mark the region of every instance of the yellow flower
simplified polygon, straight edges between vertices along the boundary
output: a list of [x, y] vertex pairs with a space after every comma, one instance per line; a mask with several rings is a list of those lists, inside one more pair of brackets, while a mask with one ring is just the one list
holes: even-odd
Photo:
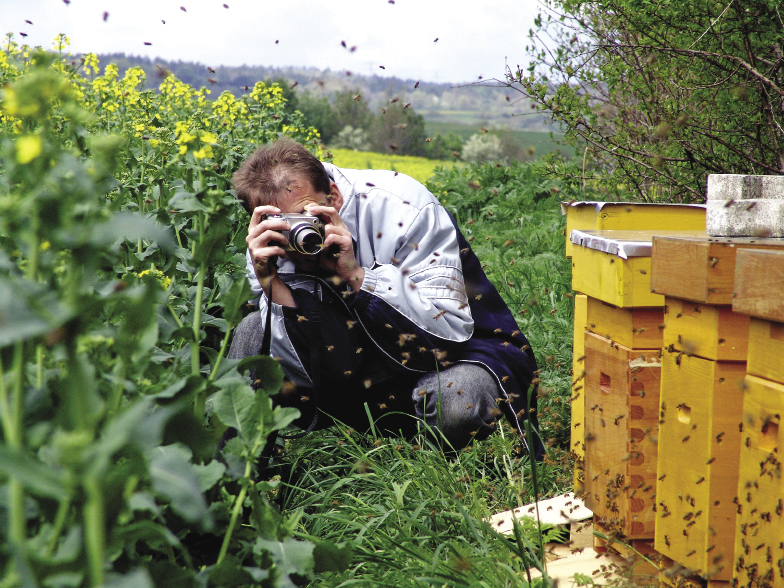
[[18, 163], [23, 164], [27, 164], [36, 158], [42, 153], [43, 145], [41, 137], [37, 135], [27, 135], [19, 138], [16, 143], [16, 158]]
[[158, 139], [152, 138], [150, 140], [149, 138], [149, 143], [152, 148], [157, 148], [159, 144], [160, 143]]
[[213, 133], [207, 132], [205, 132], [201, 134], [201, 140], [205, 143], [212, 144], [217, 143], [217, 138]]
[[194, 158], [198, 159], [207, 158], [211, 158], [213, 155], [212, 149], [210, 145], [207, 145], [202, 148], [193, 152]]
[[171, 278], [167, 276], [162, 272], [155, 268], [151, 268], [138, 273], [137, 276], [142, 277], [146, 275], [152, 275], [161, 286], [165, 290], [167, 290], [171, 283]]

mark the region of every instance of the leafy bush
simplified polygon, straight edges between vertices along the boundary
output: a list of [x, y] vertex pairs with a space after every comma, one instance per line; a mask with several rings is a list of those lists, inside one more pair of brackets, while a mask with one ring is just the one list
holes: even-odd
[[337, 149], [348, 149], [356, 151], [366, 151], [370, 150], [369, 137], [367, 132], [363, 129], [357, 128], [348, 125], [339, 132], [331, 147]]
[[[0, 78], [4, 84], [0, 114], [0, 403], [0, 493], [5, 497], [0, 512], [9, 540], [0, 547], [4, 585], [171, 585], [194, 586], [256, 584], [286, 586], [312, 578], [317, 569], [341, 569], [349, 552], [338, 547], [295, 541], [290, 536], [298, 518], [283, 519], [265, 498], [270, 485], [256, 480], [257, 458], [270, 433], [289, 424], [299, 413], [271, 406], [283, 379], [279, 366], [268, 356], [234, 361], [225, 358], [230, 332], [243, 316], [250, 289], [244, 277], [244, 229], [249, 219], [229, 190], [229, 174], [256, 145], [286, 134], [315, 147], [316, 131], [303, 127], [298, 114], [286, 114], [280, 88], [259, 83], [241, 100], [226, 92], [214, 101], [170, 75], [162, 80], [159, 93], [139, 90], [144, 74], [133, 68], [120, 80], [111, 64], [99, 76], [97, 58], [87, 55], [79, 66], [87, 77], [77, 76], [62, 59], [16, 46], [9, 40], [8, 52], [0, 54]], [[228, 426], [240, 432], [219, 452], [216, 445]], [[253, 370], [259, 389], [247, 385], [247, 371]], [[61, 35], [56, 40], [61, 52], [68, 40]]]
[[502, 156], [502, 147], [500, 138], [495, 135], [476, 133], [469, 138], [463, 146], [461, 156], [464, 161], [471, 163], [478, 163], [501, 160]]

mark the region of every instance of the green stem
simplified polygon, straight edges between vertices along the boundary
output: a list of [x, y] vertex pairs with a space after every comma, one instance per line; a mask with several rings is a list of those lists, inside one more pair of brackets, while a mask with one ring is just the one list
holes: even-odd
[[43, 371], [44, 349], [43, 345], [39, 343], [36, 348], [36, 386], [39, 390], [43, 388], [44, 381], [43, 380]]
[[201, 316], [204, 285], [204, 278], [206, 267], [202, 263], [197, 279], [197, 286], [194, 304], [193, 329], [193, 335], [194, 339], [191, 343], [192, 374], [197, 375], [200, 371], [199, 356], [199, 352], [201, 329]]
[[105, 518], [103, 497], [101, 492], [99, 478], [92, 474], [88, 474], [83, 481], [83, 485], [87, 499], [83, 509], [84, 522], [85, 544], [87, 555], [90, 586], [95, 587], [103, 586], [104, 581], [105, 541]]
[[124, 390], [123, 380], [125, 379], [126, 371], [126, 367], [125, 363], [122, 359], [118, 359], [117, 372], [117, 381], [112, 391], [111, 399], [109, 403], [108, 416], [110, 417], [115, 415], [118, 413], [123, 396]]
[[222, 345], [217, 358], [214, 365], [209, 378], [209, 382], [213, 381], [217, 373], [219, 367], [225, 354], [226, 348], [227, 348], [231, 330], [227, 330], [223, 340]]
[[[13, 365], [12, 369], [15, 374], [14, 386], [12, 392], [10, 411], [11, 416], [6, 438], [6, 443], [11, 449], [22, 450], [22, 438], [24, 393], [25, 342], [19, 342], [15, 345]], [[20, 482], [13, 477], [9, 484], [9, 534], [11, 542], [21, 548], [26, 540], [26, 522], [24, 504], [24, 491]]]
[[232, 512], [231, 518], [220, 550], [216, 565], [220, 564], [226, 555], [234, 529], [247, 493], [247, 489], [250, 482], [251, 462], [247, 460], [243, 480], [244, 484], [239, 494], [236, 499]]
[[47, 548], [46, 557], [49, 558], [54, 554], [60, 536], [64, 527], [71, 504], [72, 497], [70, 493], [69, 493], [60, 501], [51, 533], [49, 539]]

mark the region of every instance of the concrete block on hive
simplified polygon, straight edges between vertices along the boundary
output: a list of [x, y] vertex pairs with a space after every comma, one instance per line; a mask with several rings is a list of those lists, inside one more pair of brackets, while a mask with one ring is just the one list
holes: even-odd
[[737, 524], [735, 536], [735, 556], [733, 570], [733, 578], [739, 586], [761, 586], [776, 588], [784, 587], [784, 523], [781, 512], [784, 508], [784, 487], [782, 483], [781, 453], [784, 448], [784, 430], [780, 426], [781, 416], [784, 412], [784, 385], [747, 375], [745, 379], [746, 388], [744, 396], [742, 441], [740, 447], [740, 469], [737, 490]]
[[655, 546], [657, 551], [693, 572], [709, 579], [727, 581], [731, 578], [734, 545], [735, 507], [733, 500], [736, 494], [738, 476], [740, 443], [740, 417], [743, 405], [742, 384], [746, 365], [741, 362], [717, 362], [677, 352], [664, 352], [662, 359], [662, 383], [658, 445], [659, 455], [657, 473]]
[[663, 337], [661, 326], [665, 315], [662, 307], [641, 307], [621, 308], [590, 297], [587, 301], [587, 330], [605, 338], [611, 339], [624, 346], [633, 349], [655, 349], [662, 347]]
[[583, 294], [577, 294], [574, 299], [575, 303], [574, 315], [573, 353], [571, 412], [571, 421], [570, 448], [574, 456], [575, 463], [574, 480], [574, 488], [575, 492], [581, 493], [584, 487], [584, 462], [585, 446], [584, 437], [585, 427], [584, 423], [585, 414], [584, 373], [585, 328], [587, 323], [587, 296]]
[[751, 317], [750, 322], [748, 352], [747, 373], [779, 383], [784, 384], [784, 323]]
[[724, 361], [746, 361], [748, 350], [749, 328], [749, 316], [732, 313], [732, 307], [701, 304], [670, 297], [666, 297], [664, 312], [663, 348], [673, 350], [708, 359]]
[[566, 258], [572, 257], [573, 247], [570, 237], [572, 229], [597, 231], [614, 230], [672, 230], [705, 231], [705, 205], [699, 205], [634, 203], [618, 202], [561, 202], [561, 211], [566, 217]]
[[731, 174], [712, 174], [708, 176], [707, 197], [706, 232], [713, 236], [758, 236], [779, 237], [784, 236], [784, 176], [741, 175]]
[[734, 312], [779, 322], [784, 322], [784, 255], [784, 239], [777, 250], [747, 250], [739, 251], [736, 263], [734, 290], [732, 304]]
[[771, 250], [779, 248], [784, 249], [784, 240], [756, 238], [713, 238], [705, 236], [682, 236], [678, 237], [654, 235], [652, 244], [651, 273], [651, 288], [655, 293], [675, 298], [717, 305], [733, 305], [733, 288], [735, 284], [736, 258], [738, 251], [751, 248]]
[[657, 449], [655, 438], [658, 419], [658, 404], [661, 369], [657, 350], [640, 351], [630, 349], [590, 333], [585, 334], [585, 398], [586, 404], [585, 427], [585, 480], [584, 501], [602, 525], [627, 539], [651, 539], [654, 531], [654, 501]]

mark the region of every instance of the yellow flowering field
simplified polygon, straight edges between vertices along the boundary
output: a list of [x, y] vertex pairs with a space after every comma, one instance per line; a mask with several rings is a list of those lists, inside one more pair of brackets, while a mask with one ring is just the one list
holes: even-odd
[[455, 167], [455, 162], [435, 160], [420, 157], [357, 151], [346, 149], [330, 149], [333, 156], [333, 163], [339, 167], [354, 169], [388, 169], [403, 173], [423, 183], [432, 177], [436, 167]]

